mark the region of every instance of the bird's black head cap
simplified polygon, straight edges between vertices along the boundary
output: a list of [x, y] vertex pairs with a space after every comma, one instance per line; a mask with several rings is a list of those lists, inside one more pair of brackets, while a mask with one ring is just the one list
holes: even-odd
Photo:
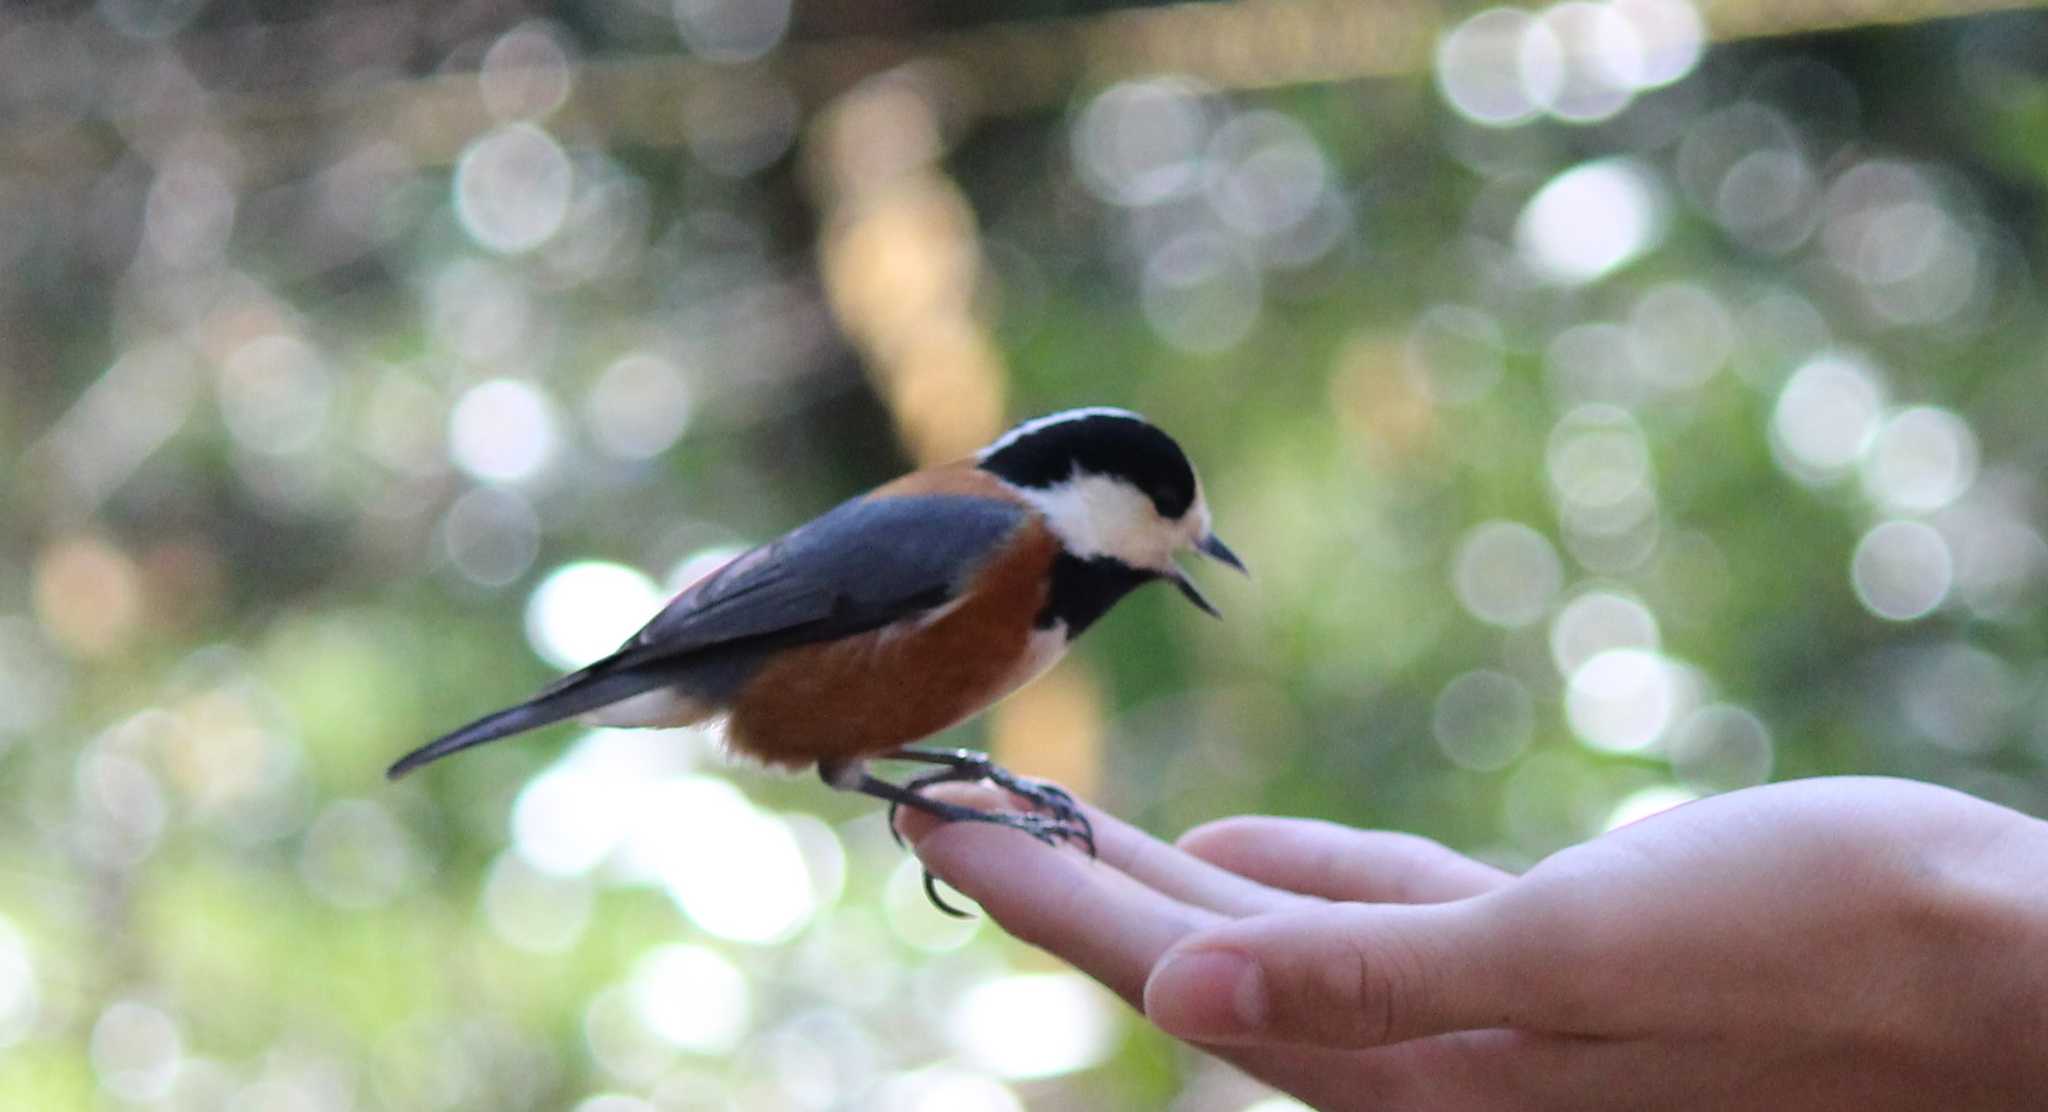
[[1044, 490], [1072, 479], [1077, 471], [1122, 480], [1148, 497], [1162, 517], [1176, 520], [1189, 511], [1197, 495], [1195, 471], [1178, 444], [1170, 436], [1135, 413], [1122, 409], [1092, 408], [1056, 413], [1020, 424], [982, 451], [979, 466], [1015, 486]]

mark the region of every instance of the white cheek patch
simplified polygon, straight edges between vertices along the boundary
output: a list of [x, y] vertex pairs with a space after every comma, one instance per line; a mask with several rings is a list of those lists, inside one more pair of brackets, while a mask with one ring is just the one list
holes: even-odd
[[1161, 519], [1148, 498], [1124, 482], [1098, 475], [1077, 474], [1067, 481], [1046, 489], [1025, 489], [1020, 492], [1046, 517], [1049, 526], [1070, 553], [1085, 560], [1106, 555], [1138, 568], [1164, 569], [1170, 565], [1172, 554], [1181, 541], [1179, 527]]

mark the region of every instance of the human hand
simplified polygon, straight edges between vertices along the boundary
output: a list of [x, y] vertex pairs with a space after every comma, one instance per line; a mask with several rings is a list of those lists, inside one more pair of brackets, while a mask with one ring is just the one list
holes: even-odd
[[978, 823], [942, 824], [908, 813], [902, 823], [928, 868], [974, 899], [1012, 934], [1056, 954], [1112, 988], [1159, 1025], [1320, 1108], [2009, 1108], [2040, 1103], [2048, 1081], [2048, 825], [1959, 793], [1907, 781], [1840, 778], [1786, 783], [1710, 798], [1632, 824], [1550, 857], [1519, 879], [1415, 837], [1278, 818], [1235, 818], [1199, 828], [1171, 847], [1093, 809], [1100, 860]]

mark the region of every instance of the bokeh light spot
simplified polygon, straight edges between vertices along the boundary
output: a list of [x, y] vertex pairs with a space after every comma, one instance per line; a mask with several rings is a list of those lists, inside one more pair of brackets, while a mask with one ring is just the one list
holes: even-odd
[[123, 727], [117, 727], [97, 740], [76, 768], [77, 821], [71, 830], [75, 850], [95, 863], [111, 868], [130, 868], [143, 862], [158, 846], [170, 811], [160, 781], [147, 765], [123, 753]]
[[693, 403], [689, 386], [676, 366], [653, 355], [637, 354], [618, 359], [602, 373], [588, 395], [585, 412], [593, 440], [601, 450], [624, 459], [648, 459], [666, 450], [683, 434], [692, 414]]
[[1542, 617], [1563, 583], [1563, 568], [1551, 543], [1534, 529], [1513, 521], [1489, 521], [1473, 527], [1459, 543], [1453, 566], [1453, 586], [1460, 603], [1477, 619], [1495, 625], [1512, 628], [1528, 625]]
[[1978, 646], [1958, 642], [1928, 646], [1906, 654], [1898, 675], [1901, 709], [1918, 736], [1945, 751], [1970, 756], [1988, 755], [2010, 736], [2018, 714], [2026, 706], [2029, 685], [2005, 660]]
[[1629, 104], [1637, 87], [1643, 84], [1646, 65], [1644, 46], [1635, 25], [1610, 3], [1568, 0], [1545, 9], [1537, 18], [1554, 39], [1562, 55], [1561, 79], [1540, 94], [1539, 102], [1552, 116], [1571, 123], [1593, 123], [1613, 117]]
[[33, 588], [36, 613], [45, 631], [62, 647], [81, 657], [102, 657], [124, 648], [135, 634], [142, 618], [143, 598], [139, 570], [127, 555], [106, 541], [88, 535], [57, 540], [42, 552], [35, 567]]
[[1714, 215], [1742, 242], [1762, 250], [1789, 250], [1805, 240], [1812, 224], [1808, 214], [1817, 197], [1817, 186], [1811, 169], [1802, 154], [1788, 149], [1754, 150], [1738, 159], [1723, 176], [1713, 198]]
[[500, 36], [484, 55], [478, 71], [479, 94], [489, 111], [500, 120], [537, 119], [552, 112], [567, 100], [574, 81], [574, 72], [566, 47], [547, 22], [535, 20], [520, 24]]
[[1612, 322], [1592, 321], [1574, 324], [1558, 332], [1544, 348], [1546, 380], [1554, 398], [1563, 406], [1595, 404], [1614, 406], [1633, 406], [1649, 400], [1645, 388], [1649, 380], [1644, 376], [1628, 329]]
[[1706, 29], [1702, 17], [1691, 0], [1608, 0], [1609, 6], [1632, 25], [1641, 47], [1639, 67], [1633, 74], [1633, 84], [1639, 88], [1653, 88], [1673, 84], [1688, 75], [1697, 65], [1705, 47]]
[[1781, 391], [1771, 420], [1772, 446], [1782, 466], [1804, 482], [1822, 482], [1841, 477], [1856, 464], [1878, 429], [1883, 407], [1883, 393], [1874, 372], [1858, 360], [1839, 354], [1827, 354], [1807, 362], [1792, 375]]
[[631, 819], [630, 795], [622, 799], [618, 779], [573, 760], [561, 761], [527, 783], [515, 799], [511, 819], [514, 844], [521, 856], [539, 869], [558, 876], [572, 876], [588, 872], [604, 861], [622, 842]]
[[628, 851], [638, 867], [655, 871], [671, 898], [698, 927], [719, 938], [754, 944], [771, 944], [791, 938], [807, 924], [817, 909], [817, 892], [802, 847], [785, 821], [752, 805], [734, 786], [719, 777], [692, 774], [651, 786], [628, 834]]
[[1978, 483], [1967, 497], [1942, 510], [1935, 522], [1953, 552], [1955, 592], [1976, 614], [2009, 621], [2028, 614], [2041, 584], [2048, 579], [2048, 541], [2025, 520], [2026, 511], [1985, 489], [1988, 484]]
[[1923, 170], [1903, 162], [1871, 158], [1849, 167], [1829, 186], [1821, 203], [1826, 215], [1820, 237], [1828, 257], [1859, 284], [1869, 311], [1881, 321], [1901, 325], [1933, 325], [1953, 317], [1976, 295], [1980, 281], [1979, 246]]
[[452, 565], [467, 579], [482, 586], [499, 587], [510, 583], [526, 572], [539, 552], [540, 521], [530, 502], [515, 489], [487, 485], [463, 494], [442, 518], [440, 533], [441, 544]]
[[1219, 129], [1211, 145], [1212, 170], [1206, 186], [1211, 205], [1224, 221], [1241, 233], [1260, 238], [1278, 235], [1308, 219], [1328, 188], [1329, 168], [1319, 147], [1306, 130], [1291, 117], [1274, 111], [1254, 111], [1235, 116]]
[[1209, 120], [1198, 88], [1182, 80], [1163, 78], [1114, 85], [1095, 98], [1084, 110], [1073, 132], [1073, 158], [1082, 181], [1102, 200], [1122, 206], [1146, 206], [1185, 195], [1199, 186], [1203, 152], [1209, 140]]
[[465, 392], [451, 411], [449, 427], [450, 455], [459, 468], [486, 481], [517, 482], [535, 477], [551, 463], [558, 449], [558, 435], [553, 405], [538, 386], [518, 380], [500, 379], [482, 383]]
[[1637, 522], [1654, 503], [1649, 445], [1637, 421], [1626, 411], [1610, 405], [1594, 404], [1576, 407], [1561, 418], [1551, 432], [1545, 451], [1546, 471], [1554, 493], [1572, 525], [1610, 534]]
[[27, 946], [19, 933], [6, 918], [0, 916], [0, 1049], [12, 1046], [28, 1035], [33, 1028], [40, 1013], [40, 993], [36, 971]]
[[1585, 163], [1562, 172], [1536, 192], [1522, 212], [1516, 226], [1516, 244], [1526, 262], [1540, 276], [1567, 286], [1590, 283], [1628, 264], [1652, 248], [1663, 235], [1665, 219], [1662, 189], [1639, 163], [1623, 156]]
[[183, 1039], [175, 1022], [163, 1010], [137, 1000], [118, 1000], [102, 1011], [92, 1028], [89, 1055], [102, 1088], [127, 1101], [148, 1102], [164, 1096], [174, 1081], [183, 1057]]
[[1511, 126], [1534, 118], [1563, 82], [1562, 48], [1550, 31], [1524, 10], [1492, 7], [1468, 18], [1446, 33], [1437, 46], [1434, 71], [1439, 91], [1454, 110], [1471, 121], [1490, 126]]
[[1703, 285], [1673, 281], [1653, 287], [1637, 301], [1629, 316], [1629, 344], [1638, 372], [1653, 385], [1664, 390], [1683, 390], [1703, 386], [1731, 357], [1734, 347], [1734, 329], [1728, 313], [1718, 298]]
[[1936, 406], [1917, 406], [1896, 413], [1883, 424], [1862, 463], [1861, 476], [1865, 493], [1881, 507], [1895, 513], [1927, 513], [1942, 508], [1963, 494], [1975, 479], [1978, 465], [1977, 441], [1968, 423], [1951, 411]]
[[1148, 258], [1141, 285], [1141, 305], [1148, 321], [1164, 340], [1178, 348], [1198, 354], [1222, 351], [1244, 339], [1257, 321], [1263, 298], [1261, 274], [1239, 248], [1218, 236], [1193, 232], [1165, 244]]
[[1641, 649], [1616, 649], [1602, 652], [1590, 658], [1570, 676], [1565, 699], [1566, 716], [1576, 735], [1591, 748], [1609, 753], [1638, 753], [1656, 744], [1679, 710], [1682, 697], [1681, 680], [1674, 666], [1657, 652]]
[[1954, 565], [1946, 540], [1932, 527], [1919, 521], [1893, 520], [1874, 526], [1858, 543], [1851, 559], [1851, 578], [1858, 599], [1875, 615], [1893, 621], [1910, 621], [1927, 615], [1940, 605], [1953, 583]]
[[1011, 974], [973, 985], [957, 1003], [946, 1026], [965, 1060], [1003, 1078], [1022, 1080], [1056, 1076], [1091, 1066], [1106, 1057], [1114, 1047], [1118, 1028], [1112, 1000], [1098, 984], [1075, 973]]
[[1769, 780], [1774, 761], [1774, 748], [1768, 729], [1756, 715], [1746, 709], [1732, 704], [1713, 704], [1696, 709], [1674, 728], [1666, 747], [1666, 755], [1679, 779], [1689, 788], [1701, 792], [1730, 791], [1759, 785]]
[[710, 947], [674, 943], [649, 952], [636, 966], [630, 982], [631, 999], [639, 1016], [654, 1033], [679, 1048], [700, 1054], [727, 1054], [746, 1036], [751, 1024], [752, 993], [745, 973], [730, 960]]
[[781, 42], [789, 27], [792, 9], [792, 0], [674, 0], [673, 9], [679, 33], [692, 52], [714, 61], [726, 63], [745, 62], [761, 57]]
[[1611, 649], [1656, 649], [1659, 644], [1659, 629], [1655, 616], [1637, 599], [1617, 592], [1595, 590], [1578, 595], [1559, 610], [1551, 625], [1549, 641], [1552, 658], [1562, 676], [1569, 677], [1594, 656]]
[[526, 631], [530, 644], [542, 658], [563, 669], [580, 668], [610, 653], [651, 618], [663, 602], [651, 579], [640, 571], [618, 564], [600, 561], [581, 561], [559, 567], [542, 580], [529, 600], [526, 613]]
[[542, 245], [561, 228], [568, 211], [574, 180], [573, 166], [566, 152], [545, 130], [528, 123], [514, 123], [498, 128], [473, 141], [459, 158], [454, 178], [455, 209], [463, 227], [478, 244], [506, 255], [524, 252]]
[[285, 455], [311, 448], [326, 426], [329, 399], [334, 389], [326, 364], [306, 341], [292, 336], [261, 336], [237, 348], [220, 369], [221, 416], [236, 439], [259, 452]]

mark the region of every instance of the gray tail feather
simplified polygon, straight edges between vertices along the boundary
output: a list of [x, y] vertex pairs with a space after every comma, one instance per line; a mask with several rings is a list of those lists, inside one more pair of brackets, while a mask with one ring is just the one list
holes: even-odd
[[483, 717], [406, 754], [387, 770], [387, 777], [394, 780], [423, 765], [462, 750], [582, 714], [658, 686], [664, 680], [635, 668], [607, 674], [585, 671], [561, 681], [525, 702]]

